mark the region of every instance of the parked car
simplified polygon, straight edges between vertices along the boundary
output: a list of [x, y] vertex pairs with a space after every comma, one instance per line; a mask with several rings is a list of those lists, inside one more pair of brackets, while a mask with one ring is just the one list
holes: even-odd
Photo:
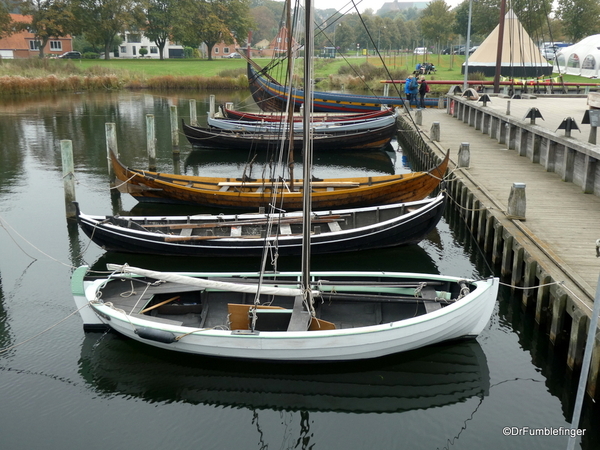
[[68, 59], [81, 59], [82, 57], [81, 53], [77, 51], [72, 51], [64, 53], [63, 54], [59, 56], [59, 58]]
[[419, 48], [415, 48], [413, 53], [416, 54], [420, 55], [424, 55], [428, 53], [426, 47], [417, 47]]
[[231, 53], [230, 54], [225, 56], [225, 58], [241, 58], [241, 55], [239, 53], [235, 52]]

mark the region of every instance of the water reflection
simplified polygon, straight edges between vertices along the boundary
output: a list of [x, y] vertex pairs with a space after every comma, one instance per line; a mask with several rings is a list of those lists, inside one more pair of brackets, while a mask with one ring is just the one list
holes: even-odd
[[483, 398], [489, 394], [490, 380], [486, 357], [479, 344], [474, 340], [430, 347], [416, 351], [370, 361], [366, 364], [357, 362], [347, 363], [307, 365], [274, 364], [213, 359], [193, 356], [185, 358], [170, 352], [155, 349], [110, 333], [105, 335], [91, 334], [85, 337], [79, 362], [79, 373], [88, 385], [101, 395], [134, 397], [150, 403], [161, 402], [181, 402], [195, 404], [215, 405], [254, 410], [266, 409], [290, 411], [316, 411], [364, 413], [389, 413], [431, 408], [461, 402], [473, 397]]

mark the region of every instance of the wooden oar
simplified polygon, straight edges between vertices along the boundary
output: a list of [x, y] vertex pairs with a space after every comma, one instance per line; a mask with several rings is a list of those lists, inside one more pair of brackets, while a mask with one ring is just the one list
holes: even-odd
[[154, 309], [164, 305], [180, 298], [180, 296], [176, 296], [162, 302], [145, 309], [140, 312], [140, 314], [143, 314]]

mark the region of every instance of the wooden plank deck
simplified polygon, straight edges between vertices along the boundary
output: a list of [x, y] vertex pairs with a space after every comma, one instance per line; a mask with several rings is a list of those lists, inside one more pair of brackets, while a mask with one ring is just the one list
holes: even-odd
[[[493, 199], [497, 206], [506, 211], [512, 183], [526, 183], [526, 220], [520, 223], [521, 230], [532, 236], [554, 256], [563, 270], [579, 281], [589, 295], [594, 298], [600, 271], [600, 259], [596, 255], [596, 240], [600, 238], [600, 197], [592, 194], [584, 194], [581, 188], [572, 183], [562, 181], [558, 174], [546, 171], [542, 165], [533, 163], [526, 157], [519, 156], [515, 150], [508, 150], [506, 144], [500, 144], [486, 134], [447, 114], [445, 109], [422, 109], [422, 123], [419, 127], [428, 139], [433, 121], [440, 123], [440, 141], [436, 143], [442, 149], [450, 149], [452, 161], [457, 162], [460, 144], [467, 141], [470, 145], [470, 168], [462, 170]], [[564, 134], [563, 130], [556, 131], [563, 119], [573, 116], [581, 131], [573, 130], [570, 137], [587, 143], [591, 126], [580, 123], [587, 106], [586, 98], [544, 98], [512, 100], [492, 97], [492, 102], [487, 105], [499, 113], [505, 114], [509, 100], [511, 116], [522, 120], [529, 108], [537, 107], [545, 119], [537, 119], [535, 124], [558, 134]], [[529, 123], [529, 119], [525, 119], [523, 123]]]

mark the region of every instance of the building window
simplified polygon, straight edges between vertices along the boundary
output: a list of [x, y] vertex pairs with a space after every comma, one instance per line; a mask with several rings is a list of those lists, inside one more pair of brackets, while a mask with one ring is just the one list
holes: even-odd
[[136, 56], [137, 52], [136, 54], [136, 46], [132, 46], [132, 52], [133, 56]]
[[226, 46], [223, 50], [224, 55], [225, 54], [229, 54], [230, 53], [230, 49], [227, 47]]
[[158, 54], [158, 47], [155, 46], [151, 46], [150, 49], [150, 53], [153, 54]]
[[55, 51], [62, 51], [62, 42], [60, 41], [50, 41], [50, 50]]
[[219, 49], [218, 47], [214, 47], [214, 53], [217, 54], [219, 53]]
[[34, 50], [39, 51], [40, 46], [40, 42], [39, 41], [35, 41], [31, 40], [33, 41], [29, 41], [29, 46], [30, 50]]
[[126, 46], [120, 46], [120, 53], [124, 53], [123, 54], [127, 53], [126, 51], [126, 49], [127, 51]]
[[141, 38], [140, 34], [129, 34], [127, 38], [127, 42], [132, 43], [141, 43]]

